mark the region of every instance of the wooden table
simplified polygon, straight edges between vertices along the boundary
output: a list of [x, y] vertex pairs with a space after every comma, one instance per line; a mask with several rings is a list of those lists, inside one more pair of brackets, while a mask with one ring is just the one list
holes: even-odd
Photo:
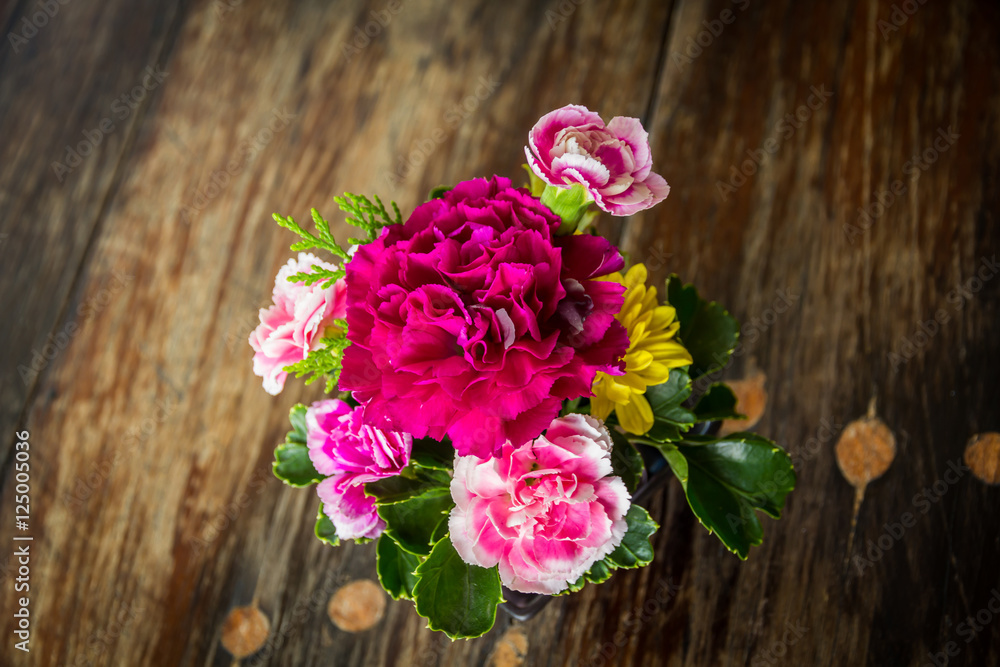
[[[270, 2], [265, 0], [82, 0], [0, 6], [8, 40], [0, 56], [0, 239], [2, 499], [2, 664], [228, 665], [233, 659], [219, 642], [223, 621], [234, 607], [255, 603], [272, 622], [266, 650], [241, 664], [314, 665], [508, 664], [526, 640], [526, 665], [925, 665], [948, 658], [951, 665], [994, 665], [1000, 661], [1000, 622], [988, 606], [1000, 584], [1000, 491], [969, 474], [945, 476], [973, 434], [1000, 429], [1000, 280], [973, 279], [1000, 251], [1000, 6], [990, 1], [689, 1]], [[312, 205], [336, 218], [332, 196], [345, 191], [376, 193], [410, 210], [432, 186], [494, 172], [518, 178], [528, 129], [544, 112], [573, 101], [612, 115], [640, 116], [651, 133], [655, 166], [674, 188], [665, 204], [627, 220], [603, 220], [604, 232], [650, 266], [656, 282], [675, 271], [748, 323], [730, 378], [743, 377], [753, 364], [766, 374], [769, 402], [758, 429], [795, 454], [799, 483], [780, 522], [765, 520], [766, 542], [741, 563], [697, 523], [674, 483], [649, 508], [660, 524], [654, 564], [552, 603], [533, 621], [517, 624], [504, 615], [482, 640], [454, 643], [427, 630], [409, 603], [393, 603], [375, 629], [351, 635], [334, 627], [324, 609], [331, 594], [348, 580], [374, 577], [373, 545], [326, 548], [311, 535], [318, 499], [273, 480], [269, 466], [291, 404], [317, 399], [320, 389], [292, 382], [277, 400], [266, 395], [251, 372], [247, 335], [293, 240], [269, 218], [273, 211], [304, 217]], [[844, 426], [865, 413], [871, 399], [899, 444], [896, 460], [868, 489], [854, 524], [853, 491], [836, 466], [833, 447]], [[30, 535], [30, 655], [15, 650], [15, 535]], [[27, 532], [14, 528], [15, 446], [25, 429], [30, 443], [31, 513]], [[899, 537], [883, 538], [907, 512], [916, 519]], [[963, 621], [991, 616], [967, 644]], [[949, 317], [930, 335], [920, 333], [940, 310]], [[933, 504], [914, 497], [939, 482]]]

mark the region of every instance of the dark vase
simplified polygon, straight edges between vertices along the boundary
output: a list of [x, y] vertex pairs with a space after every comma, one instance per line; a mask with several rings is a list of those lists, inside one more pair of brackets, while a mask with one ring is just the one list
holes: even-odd
[[[648, 502], [654, 493], [670, 481], [673, 474], [664, 458], [657, 449], [643, 444], [635, 445], [644, 459], [645, 469], [631, 501], [643, 507], [648, 507]], [[498, 605], [510, 616], [521, 621], [529, 620], [542, 610], [555, 596], [532, 593], [526, 593], [510, 590], [505, 585], [502, 589], [505, 602]], [[702, 435], [717, 432], [722, 422], [695, 424], [689, 433], [693, 435]]]

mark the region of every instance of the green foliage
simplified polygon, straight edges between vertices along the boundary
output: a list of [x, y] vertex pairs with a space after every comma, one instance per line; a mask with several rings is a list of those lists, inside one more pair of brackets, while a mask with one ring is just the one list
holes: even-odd
[[493, 627], [496, 617], [497, 605], [503, 601], [501, 584], [497, 567], [485, 568], [464, 562], [453, 546], [450, 537], [445, 536], [436, 543], [429, 555], [416, 569], [417, 580], [413, 588], [413, 597], [417, 613], [428, 620], [428, 627], [432, 630], [443, 631], [452, 639], [481, 637]]
[[454, 462], [455, 451], [447, 438], [443, 441], [438, 441], [432, 438], [423, 438], [413, 441], [410, 461], [412, 465], [438, 470], [451, 471]]
[[306, 441], [306, 431], [305, 420], [306, 406], [297, 403], [290, 411], [290, 421], [293, 429], [286, 435], [286, 440], [275, 449], [275, 461], [273, 465], [273, 474], [287, 484], [296, 487], [303, 487], [317, 483], [322, 480], [322, 476], [316, 471], [309, 457]]
[[590, 570], [567, 588], [562, 594], [581, 590], [586, 583], [604, 583], [616, 569], [632, 569], [648, 565], [652, 560], [654, 555], [650, 538], [659, 527], [645, 509], [633, 503], [625, 517], [628, 527], [621, 544], [605, 558], [594, 563]]
[[788, 454], [770, 441], [753, 433], [736, 433], [719, 439], [707, 437], [690, 437], [679, 443], [656, 444], [681, 482], [690, 506], [701, 523], [712, 533], [716, 534], [726, 547], [743, 559], [747, 558], [751, 546], [760, 545], [764, 532], [754, 510], [759, 509], [775, 519], [779, 518], [787, 495], [794, 489], [796, 476]]
[[450, 186], [440, 185], [433, 188], [428, 194], [427, 201], [430, 201], [434, 199], [440, 199], [444, 197], [452, 188]]
[[417, 580], [415, 572], [420, 562], [419, 558], [403, 550], [389, 537], [383, 534], [378, 540], [376, 547], [377, 572], [380, 583], [393, 599], [413, 599], [413, 589]]
[[634, 492], [641, 478], [644, 467], [642, 457], [636, 449], [627, 438], [616, 430], [609, 429], [613, 442], [613, 447], [611, 455], [611, 461], [614, 475], [621, 477], [630, 494]]
[[644, 508], [633, 503], [625, 517], [628, 525], [628, 529], [621, 543], [610, 555], [605, 558], [606, 564], [617, 569], [630, 569], [648, 565], [653, 559], [653, 549], [649, 539], [659, 527]]
[[683, 285], [675, 274], [667, 278], [666, 290], [668, 302], [675, 308], [680, 327], [678, 337], [694, 359], [690, 369], [690, 377], [694, 379], [725, 366], [736, 345], [739, 332], [738, 322], [717, 302], [707, 302], [700, 298], [695, 287], [691, 284]]
[[560, 235], [568, 235], [576, 231], [580, 222], [592, 204], [593, 200], [586, 188], [578, 183], [568, 187], [561, 187], [546, 185], [540, 197], [541, 202], [562, 219], [562, 223], [556, 233]]
[[342, 367], [342, 360], [344, 351], [350, 344], [346, 336], [347, 325], [344, 319], [336, 319], [326, 332], [334, 334], [321, 338], [321, 347], [311, 351], [305, 359], [283, 368], [287, 372], [293, 374], [297, 378], [308, 376], [306, 380], [307, 385], [321, 378], [326, 378], [325, 392], [330, 393], [336, 388]]
[[715, 421], [727, 419], [745, 419], [745, 416], [736, 411], [737, 398], [730, 388], [724, 384], [718, 383], [710, 386], [708, 390], [699, 400], [694, 410], [695, 415], [698, 422]]
[[683, 403], [689, 398], [692, 392], [691, 380], [684, 368], [670, 369], [668, 380], [664, 383], [647, 388], [645, 396], [651, 407], [654, 417], [654, 423], [645, 436], [657, 442], [678, 441], [684, 432], [691, 428], [696, 420], [695, 414], [683, 407]]
[[394, 539], [401, 548], [409, 553], [420, 556], [428, 555], [435, 540], [435, 531], [454, 505], [450, 494], [443, 491], [439, 493], [427, 493], [389, 504], [377, 504], [377, 512], [387, 525], [384, 533]]
[[377, 505], [387, 505], [404, 502], [418, 498], [426, 498], [440, 496], [450, 496], [450, 475], [445, 471], [413, 466], [409, 466], [398, 475], [367, 483], [365, 487], [366, 494], [375, 497]]
[[539, 177], [535, 173], [528, 164], [522, 164], [522, 168], [527, 172], [529, 181], [528, 186], [531, 195], [535, 197], [540, 197], [545, 189], [547, 184]]
[[402, 224], [402, 218], [398, 207], [394, 201], [389, 202], [394, 212], [388, 213], [378, 195], [374, 196], [374, 203], [365, 196], [346, 192], [343, 196], [334, 198], [340, 209], [347, 214], [346, 221], [366, 232], [366, 238], [348, 238], [350, 243], [360, 245], [374, 241], [379, 235], [384, 227], [396, 224]]
[[319, 507], [318, 514], [314, 530], [316, 537], [322, 542], [331, 546], [339, 546], [339, 540], [333, 523], [325, 513], [322, 501]]
[[[310, 249], [321, 249], [326, 250], [341, 260], [341, 265], [333, 269], [314, 267], [309, 271], [297, 273], [287, 278], [291, 282], [304, 282], [307, 286], [322, 281], [322, 288], [328, 287], [344, 275], [344, 264], [349, 260], [350, 254], [334, 238], [330, 229], [330, 223], [314, 208], [310, 211], [317, 234], [312, 233], [305, 229], [290, 216], [285, 217], [276, 213], [272, 216], [279, 225], [296, 233], [302, 239], [289, 247], [294, 251], [302, 251]], [[343, 197], [333, 197], [341, 211], [347, 214], [346, 221], [366, 233], [364, 238], [348, 238], [349, 243], [358, 245], [368, 243], [376, 239], [385, 226], [402, 223], [401, 214], [395, 202], [391, 202], [392, 214], [388, 212], [379, 197], [375, 196], [373, 202], [364, 196], [346, 192]]]

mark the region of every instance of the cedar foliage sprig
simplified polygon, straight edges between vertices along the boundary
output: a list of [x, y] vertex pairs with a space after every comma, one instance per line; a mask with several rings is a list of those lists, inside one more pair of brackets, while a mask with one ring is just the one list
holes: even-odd
[[309, 375], [305, 381], [307, 385], [325, 376], [326, 378], [325, 392], [330, 394], [337, 385], [342, 367], [342, 359], [345, 348], [350, 344], [346, 336], [347, 325], [344, 319], [335, 319], [331, 327], [337, 331], [331, 336], [324, 336], [320, 341], [322, 346], [310, 352], [306, 358], [292, 365], [284, 367], [285, 371], [294, 374], [296, 378]]
[[[290, 245], [292, 251], [301, 251], [312, 249], [324, 249], [341, 260], [341, 264], [332, 269], [315, 266], [309, 271], [296, 273], [287, 278], [289, 282], [302, 282], [309, 286], [321, 281], [324, 289], [345, 275], [344, 264], [350, 259], [351, 253], [343, 248], [336, 240], [330, 230], [330, 223], [313, 207], [311, 214], [316, 231], [316, 235], [305, 229], [290, 216], [284, 216], [276, 213], [272, 216], [279, 225], [296, 233], [302, 239]], [[376, 195], [373, 202], [365, 196], [346, 192], [343, 197], [333, 197], [342, 212], [347, 214], [346, 221], [365, 232], [365, 238], [349, 238], [348, 242], [353, 245], [369, 243], [377, 238], [383, 228], [390, 225], [403, 223], [397, 203], [391, 200], [392, 214], [388, 212], [380, 198]]]

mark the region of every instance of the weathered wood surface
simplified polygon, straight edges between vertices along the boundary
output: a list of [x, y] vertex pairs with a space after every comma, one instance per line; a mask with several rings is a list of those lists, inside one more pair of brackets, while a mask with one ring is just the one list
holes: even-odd
[[[972, 434], [999, 429], [998, 282], [988, 279], [960, 300], [949, 297], [1000, 250], [1000, 9], [993, 2], [915, 3], [896, 17], [889, 2], [565, 2], [404, 2], [362, 49], [344, 49], [387, 3], [264, 2], [106, 3], [73, 0], [16, 53], [10, 41], [0, 58], [0, 198], [7, 214], [0, 223], [3, 388], [0, 403], [4, 456], [0, 543], [13, 545], [14, 430], [30, 431], [32, 476], [31, 654], [14, 651], [12, 546], [2, 550], [2, 664], [229, 665], [234, 661], [218, 640], [229, 610], [254, 601], [272, 621], [270, 644], [241, 665], [483, 664], [513, 627], [527, 638], [526, 664], [744, 665], [923, 665], [953, 642], [960, 651], [948, 664], [987, 665], [1000, 662], [1000, 621], [996, 614], [968, 644], [956, 629], [1000, 588], [1000, 492], [965, 473], [923, 514], [913, 497], [944, 477]], [[268, 217], [275, 210], [303, 217], [313, 205], [333, 215], [332, 196], [346, 190], [379, 193], [410, 209], [432, 185], [496, 172], [517, 178], [526, 131], [539, 115], [571, 101], [605, 113], [642, 116], [651, 132], [655, 163], [674, 188], [668, 201], [644, 216], [603, 223], [659, 279], [675, 271], [750, 324], [729, 378], [747, 373], [751, 359], [768, 375], [769, 405], [758, 429], [794, 452], [800, 481], [781, 522], [765, 521], [765, 542], [742, 564], [696, 523], [677, 484], [658, 495], [650, 510], [661, 523], [654, 565], [554, 602], [527, 624], [502, 617], [487, 638], [454, 644], [427, 629], [408, 603], [393, 603], [374, 630], [352, 635], [334, 628], [325, 612], [327, 600], [345, 581], [375, 576], [371, 545], [329, 549], [312, 538], [317, 499], [270, 477], [271, 450], [284, 431], [289, 406], [320, 394], [293, 382], [279, 399], [268, 398], [251, 372], [246, 338], [291, 240]], [[871, 397], [900, 444], [894, 465], [869, 488], [852, 529], [853, 490], [838, 471], [832, 451], [839, 429], [865, 412]], [[50, 164], [112, 112], [112, 103], [140, 83], [147, 64], [169, 74], [61, 183]], [[918, 520], [863, 572], [851, 561], [909, 511]], [[51, 336], [72, 330], [68, 343], [25, 382], [17, 372]], [[869, 224], [857, 212], [898, 180], [907, 188]], [[911, 158], [933, 146], [939, 130], [959, 136], [911, 178]], [[37, 10], [34, 1], [0, 9], [9, 32]], [[832, 93], [794, 125], [782, 120], [808, 101], [812, 87]], [[924, 344], [917, 332], [940, 309], [950, 317]], [[763, 158], [732, 191], [722, 187], [749, 157]], [[907, 338], [919, 347], [910, 360], [892, 359]]]

